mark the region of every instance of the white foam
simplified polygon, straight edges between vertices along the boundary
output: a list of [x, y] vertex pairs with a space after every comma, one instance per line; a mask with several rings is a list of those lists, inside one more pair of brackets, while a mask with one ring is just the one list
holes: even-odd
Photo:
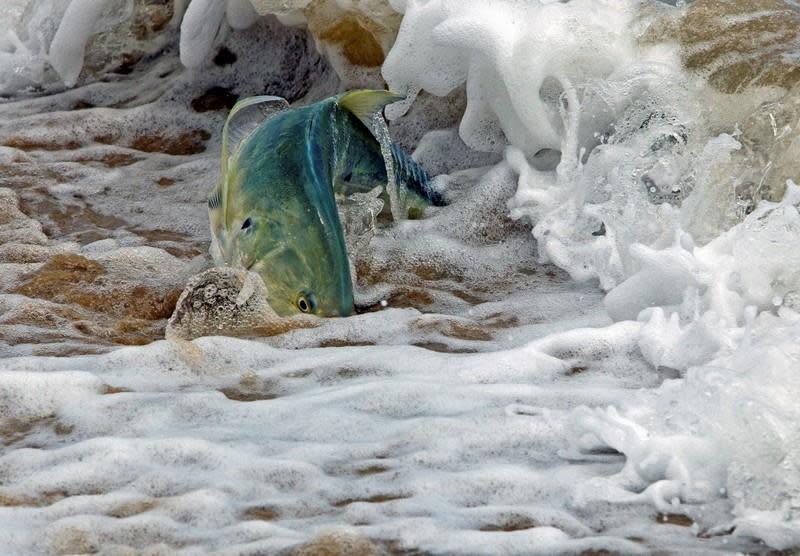
[[[708, 117], [697, 110], [704, 90], [683, 74], [671, 49], [661, 46], [653, 48], [633, 44], [636, 4], [621, 2], [517, 3], [500, 1], [467, 7], [453, 1], [403, 2], [404, 20], [398, 40], [382, 70], [391, 88], [444, 95], [466, 83], [467, 108], [458, 131], [468, 145], [481, 151], [506, 147], [506, 162], [519, 176], [517, 191], [509, 203], [512, 216], [531, 220], [541, 260], [556, 263], [578, 281], [597, 279], [608, 294], [604, 303], [614, 320], [639, 320], [645, 325], [625, 333], [652, 365], [687, 372], [686, 386], [665, 386], [657, 396], [644, 395], [637, 403], [621, 403], [631, 417], [609, 411], [579, 410], [572, 415], [580, 424], [571, 434], [583, 451], [603, 446], [625, 453], [625, 469], [611, 481], [623, 493], [591, 494], [592, 501], [648, 499], [665, 512], [674, 504], [706, 503], [730, 491], [731, 469], [754, 479], [768, 473], [754, 459], [735, 463], [741, 448], [726, 452], [721, 436], [736, 435], [739, 445], [758, 442], [752, 429], [736, 419], [719, 423], [718, 407], [705, 408], [702, 395], [690, 395], [701, 381], [707, 397], [738, 408], [760, 390], [755, 382], [739, 382], [730, 376], [724, 393], [706, 387], [705, 379], [726, 373], [707, 369], [733, 354], [750, 359], [748, 331], [760, 319], [770, 320], [787, 295], [794, 300], [797, 189], [790, 184], [782, 204], [763, 202], [739, 225], [742, 213], [735, 204], [732, 155], [741, 145], [730, 133], [711, 132], [710, 120], [723, 121], [725, 116]], [[767, 527], [768, 514], [758, 513], [741, 535], [758, 535], [756, 522], [764, 526], [764, 537], [779, 538], [781, 546], [790, 546], [791, 515]], [[650, 409], [654, 406], [675, 416], [671, 403], [694, 407], [691, 413], [701, 422], [718, 422], [714, 431], [684, 421], [677, 426]], [[532, 161], [545, 149], [557, 149], [562, 155], [556, 171], [538, 169]], [[765, 508], [775, 510], [791, 503], [793, 488], [783, 482]], [[794, 434], [778, 434], [768, 450], [791, 458]], [[766, 382], [765, 372], [780, 372], [781, 363], [767, 359], [769, 368], [749, 371]], [[776, 331], [791, 321], [794, 309], [780, 309]], [[785, 375], [779, 381], [797, 386], [799, 377]], [[641, 412], [651, 416], [647, 427], [640, 425]], [[737, 503], [737, 512], [748, 514], [747, 503]], [[763, 389], [764, 400], [778, 395]]]
[[258, 13], [256, 12], [252, 3], [248, 0], [228, 0], [226, 14], [226, 20], [233, 29], [245, 29], [254, 24], [258, 17]]
[[100, 19], [107, 0], [73, 0], [69, 5], [50, 44], [48, 60], [64, 82], [69, 87], [74, 86], [82, 68], [86, 43], [93, 32], [96, 22]]
[[[222, 1], [214, 0], [193, 0], [189, 5], [181, 23], [180, 45], [181, 61], [186, 67], [193, 68], [207, 61], [210, 53], [215, 43], [220, 26], [225, 16], [227, 3]], [[240, 15], [235, 9], [233, 14]]]

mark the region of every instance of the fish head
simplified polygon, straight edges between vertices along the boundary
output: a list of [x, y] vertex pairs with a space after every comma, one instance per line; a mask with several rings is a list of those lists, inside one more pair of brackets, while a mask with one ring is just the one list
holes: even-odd
[[267, 202], [262, 195], [246, 194], [246, 188], [233, 188], [241, 193], [232, 197], [228, 203], [227, 222], [215, 227], [212, 214], [212, 227], [218, 252], [218, 263], [259, 273], [267, 288], [267, 300], [274, 311], [283, 317], [304, 313], [322, 317], [347, 316], [353, 312], [352, 284], [346, 252], [331, 234], [340, 225], [325, 221], [307, 198], [300, 196], [287, 197], [278, 205]]

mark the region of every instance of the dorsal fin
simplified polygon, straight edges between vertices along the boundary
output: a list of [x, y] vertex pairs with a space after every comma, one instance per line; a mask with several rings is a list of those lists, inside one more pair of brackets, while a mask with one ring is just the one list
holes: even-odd
[[227, 168], [227, 162], [230, 155], [234, 154], [243, 140], [248, 136], [265, 120], [289, 108], [288, 102], [281, 97], [264, 95], [247, 98], [236, 103], [229, 114], [223, 128], [222, 147], [222, 163], [223, 173]]
[[373, 131], [373, 119], [375, 114], [381, 111], [387, 105], [405, 98], [405, 96], [383, 90], [356, 90], [343, 94], [338, 100], [338, 105], [347, 110], [359, 119], [369, 130]]
[[230, 112], [223, 127], [221, 157], [221, 172], [220, 181], [208, 196], [208, 205], [212, 231], [217, 236], [223, 234], [226, 223], [227, 201], [228, 194], [227, 181], [228, 164], [230, 156], [236, 152], [243, 140], [249, 136], [263, 121], [289, 108], [289, 104], [285, 99], [274, 96], [255, 96], [237, 102]]

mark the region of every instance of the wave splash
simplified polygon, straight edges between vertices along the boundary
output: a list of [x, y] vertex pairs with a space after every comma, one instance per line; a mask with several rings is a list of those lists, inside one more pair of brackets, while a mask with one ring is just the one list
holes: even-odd
[[[726, 494], [735, 502], [737, 531], [746, 535], [759, 530], [772, 546], [784, 548], [797, 545], [800, 515], [796, 513], [798, 455], [796, 421], [800, 415], [790, 401], [798, 386], [796, 350], [788, 340], [798, 316], [794, 302], [800, 283], [797, 264], [798, 188], [789, 178], [799, 175], [797, 163], [777, 179], [770, 167], [793, 149], [796, 122], [773, 123], [771, 136], [755, 138], [754, 120], [791, 110], [797, 85], [786, 76], [797, 72], [797, 11], [782, 2], [765, 2], [760, 10], [698, 2], [680, 11], [636, 2], [573, 1], [565, 3], [491, 2], [468, 8], [454, 1], [408, 2], [396, 43], [382, 70], [391, 88], [443, 95], [464, 84], [468, 102], [458, 130], [465, 143], [476, 150], [505, 150], [505, 162], [518, 176], [516, 195], [508, 201], [512, 217], [531, 221], [541, 261], [557, 264], [578, 281], [597, 279], [607, 293], [604, 304], [613, 320], [637, 320], [642, 326], [636, 332], [638, 348], [652, 366], [674, 368], [687, 378], [666, 385], [637, 402], [623, 404], [624, 412], [580, 409], [574, 413], [573, 439], [580, 451], [609, 447], [626, 455], [626, 466], [613, 483], [668, 510], [672, 504], [705, 502]], [[713, 29], [746, 36], [762, 48], [741, 56], [764, 56], [761, 75], [743, 76], [735, 48], [721, 55], [718, 44], [700, 45], [697, 33], [713, 40]], [[537, 167], [537, 159], [554, 150], [561, 155], [556, 169]], [[653, 37], [655, 26], [675, 29], [677, 42], [668, 33]], [[789, 46], [771, 36], [762, 40], [760, 32], [783, 34]], [[732, 86], [733, 80], [750, 81], [749, 88]], [[751, 112], [739, 128], [742, 106]], [[785, 51], [774, 57], [775, 45]]]

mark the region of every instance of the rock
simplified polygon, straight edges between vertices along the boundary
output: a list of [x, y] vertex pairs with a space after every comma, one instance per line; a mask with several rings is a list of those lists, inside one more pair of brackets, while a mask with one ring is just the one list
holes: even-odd
[[309, 30], [317, 40], [331, 46], [340, 52], [351, 66], [378, 67], [382, 64], [386, 54], [393, 44], [402, 17], [390, 8], [387, 3], [367, 0], [361, 0], [351, 3], [351, 9], [343, 10], [339, 2], [312, 2], [304, 11]]
[[355, 0], [347, 3], [328, 0], [251, 0], [256, 12], [261, 15], [274, 14], [280, 16], [299, 15], [299, 21], [305, 20], [309, 30], [319, 44], [331, 47], [333, 51], [340, 53], [350, 66], [377, 68], [381, 65], [396, 36], [402, 17], [384, 0]]
[[789, 88], [800, 80], [800, 59], [797, 55], [797, 45], [800, 38], [800, 14], [782, 0], [753, 0], [746, 2], [735, 0], [696, 0], [687, 7], [684, 15], [676, 20], [658, 19], [644, 35], [646, 42], [673, 39], [680, 43], [682, 63], [689, 70], [706, 75], [711, 86], [724, 93], [739, 92], [752, 86], [773, 86]]
[[244, 336], [273, 335], [282, 333], [291, 329], [316, 326], [317, 318], [304, 315], [287, 318], [279, 317], [268, 304], [266, 286], [258, 274], [228, 267], [210, 269], [193, 277], [189, 282], [178, 300], [176, 308], [168, 322], [166, 334], [168, 338], [172, 337], [186, 340], [211, 335]]

